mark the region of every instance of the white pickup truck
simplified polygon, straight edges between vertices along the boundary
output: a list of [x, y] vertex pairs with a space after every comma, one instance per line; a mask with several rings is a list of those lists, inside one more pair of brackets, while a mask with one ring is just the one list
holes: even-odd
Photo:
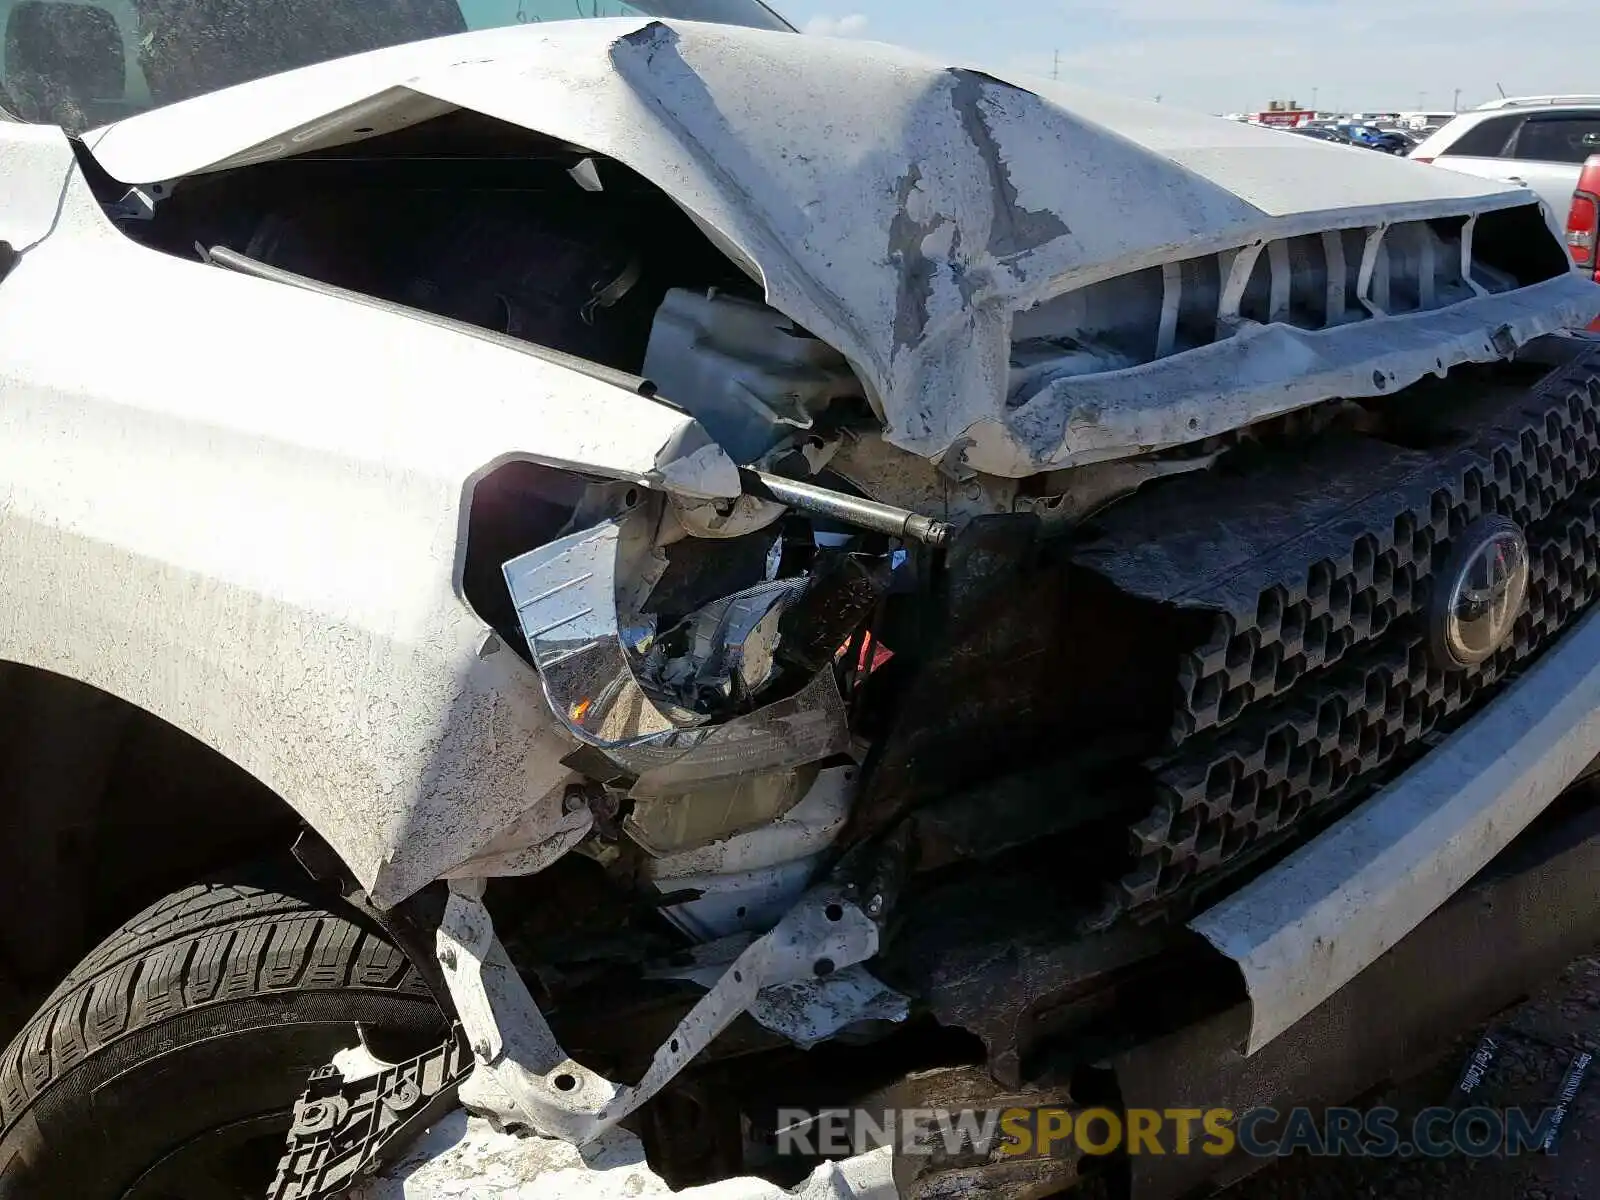
[[[695, 1200], [1028, 1200], [1086, 1185], [1118, 1200], [1168, 1200], [1268, 1157], [1180, 1132], [1174, 1102], [1234, 1113], [1345, 1101], [1500, 1009], [1593, 942], [1599, 919], [1600, 645], [1600, 348], [1568, 332], [1600, 313], [1600, 286], [1572, 271], [1558, 228], [1526, 188], [1041, 80], [1026, 83], [877, 44], [802, 35], [756, 0], [474, 3], [454, 0], [0, 0], [0, 1200], [589, 1200], [676, 1195]], [[1003, 1140], [998, 1113], [1069, 1114], [1169, 1114], [1160, 1155]], [[924, 1115], [994, 1122], [929, 1147]]]

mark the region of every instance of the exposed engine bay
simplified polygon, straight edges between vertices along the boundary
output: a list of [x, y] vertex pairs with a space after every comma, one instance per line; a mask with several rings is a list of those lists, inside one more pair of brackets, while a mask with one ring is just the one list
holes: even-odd
[[[573, 739], [567, 806], [593, 819], [577, 851], [549, 864], [508, 858], [484, 897], [452, 892], [441, 929], [488, 957], [495, 935], [472, 923], [492, 910], [499, 944], [547, 1022], [549, 1078], [602, 1091], [592, 1107], [556, 1109], [527, 1077], [500, 1074], [468, 1107], [543, 1114], [540, 1131], [585, 1135], [626, 1118], [674, 1186], [757, 1172], [788, 1186], [815, 1163], [773, 1156], [774, 1114], [783, 1105], [980, 1104], [1002, 1095], [1091, 1103], [1104, 1097], [1103, 1057], [1229, 1001], [1239, 982], [1182, 921], [1340, 816], [1457, 726], [1589, 605], [1600, 586], [1600, 364], [1583, 359], [1530, 392], [1547, 364], [1446, 365], [1419, 383], [1387, 381], [1188, 440], [1164, 433], [1136, 452], [1034, 474], [984, 474], [954, 451], [932, 461], [889, 444], [873, 399], [844, 355], [762, 302], [762, 290], [667, 196], [617, 163], [463, 111], [348, 147], [189, 178], [161, 196], [96, 179], [123, 232], [148, 246], [297, 286], [330, 287], [506, 340], [689, 410], [742, 468], [738, 501], [700, 501], [518, 460], [495, 468], [473, 490], [462, 591], [479, 615], [538, 672], [550, 708]], [[1075, 291], [1023, 314], [1010, 362], [1015, 408], [1078, 379], [1131, 369], [1273, 324], [1323, 330], [1517, 290], [1565, 270], [1532, 208], [1395, 226], [1384, 239], [1358, 227], [1152, 267]], [[1425, 617], [1453, 535], [1509, 504], [1528, 533], [1534, 582], [1513, 643], [1459, 671], [1430, 658]], [[1091, 1160], [1015, 1163], [924, 1161], [901, 1194], [1049, 1194], [1097, 1167]]]

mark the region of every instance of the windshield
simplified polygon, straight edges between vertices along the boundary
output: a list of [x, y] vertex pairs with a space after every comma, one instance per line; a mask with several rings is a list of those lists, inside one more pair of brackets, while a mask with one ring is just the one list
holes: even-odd
[[221, 88], [351, 54], [472, 30], [560, 20], [649, 15], [787, 31], [791, 28], [758, 0], [433, 0], [0, 0], [5, 47], [0, 65], [0, 107], [24, 121], [62, 125], [73, 133]]

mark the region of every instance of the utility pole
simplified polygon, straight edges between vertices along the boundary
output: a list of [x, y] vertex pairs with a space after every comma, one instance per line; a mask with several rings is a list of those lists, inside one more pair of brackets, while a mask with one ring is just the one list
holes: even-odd
[[1312, 110], [1317, 112], [1317, 99], [1319, 91], [1318, 87], [1313, 87], [1312, 92]]
[[1054, 62], [1051, 76], [1053, 80], [1059, 80], [1059, 64], [1060, 54], [1058, 49], [1054, 51]]
[[1452, 105], [1452, 112], [1460, 112], [1459, 98], [1462, 90], [1459, 87], [1454, 89], [1454, 95]]

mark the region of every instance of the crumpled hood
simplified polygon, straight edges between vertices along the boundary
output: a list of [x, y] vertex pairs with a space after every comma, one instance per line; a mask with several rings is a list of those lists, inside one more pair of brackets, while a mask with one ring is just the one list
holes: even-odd
[[533, 129], [622, 162], [663, 189], [764, 286], [769, 303], [843, 352], [863, 379], [895, 445], [932, 458], [970, 437], [968, 461], [982, 468], [1016, 475], [1070, 461], [1070, 447], [1040, 449], [1008, 426], [1006, 401], [1013, 314], [1072, 288], [1173, 259], [1329, 228], [1487, 211], [1532, 202], [1527, 191], [1382, 155], [1044, 82], [1025, 88], [979, 71], [947, 67], [884, 45], [683, 22], [620, 19], [566, 21], [438, 39], [306, 68], [147, 113], [85, 136], [94, 155], [117, 180], [142, 184], [358, 140], [462, 107]]

